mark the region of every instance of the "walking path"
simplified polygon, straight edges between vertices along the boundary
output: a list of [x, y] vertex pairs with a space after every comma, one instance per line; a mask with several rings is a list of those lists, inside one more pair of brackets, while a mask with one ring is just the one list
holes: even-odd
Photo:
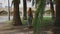
[[24, 26], [18, 26], [14, 27], [9, 25], [10, 24], [2, 23], [0, 25], [0, 34], [27, 34], [32, 34], [32, 31], [29, 31], [29, 33], [28, 32], [28, 28]]
[[[5, 23], [1, 23], [0, 26], [0, 34], [33, 34], [33, 31], [28, 29], [27, 27], [23, 26], [19, 26], [15, 27], [11, 26], [10, 25]], [[40, 34], [52, 34], [52, 32], [50, 31], [41, 31]]]

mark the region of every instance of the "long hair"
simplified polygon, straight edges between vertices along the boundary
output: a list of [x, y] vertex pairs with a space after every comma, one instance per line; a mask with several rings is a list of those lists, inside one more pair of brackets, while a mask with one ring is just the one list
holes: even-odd
[[31, 7], [30, 9], [29, 7], [28, 14], [29, 16], [33, 16], [32, 11]]

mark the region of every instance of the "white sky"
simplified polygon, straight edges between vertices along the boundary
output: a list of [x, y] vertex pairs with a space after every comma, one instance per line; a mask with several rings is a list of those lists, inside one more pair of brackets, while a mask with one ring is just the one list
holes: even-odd
[[[0, 4], [1, 2], [3, 7], [8, 6], [8, 0], [4, 0], [0, 0]], [[27, 6], [30, 7], [33, 5], [29, 2], [27, 2]], [[23, 7], [23, 0], [21, 0], [20, 8], [21, 7]], [[9, 0], [10, 2], [10, 6], [12, 1], [12, 0]]]

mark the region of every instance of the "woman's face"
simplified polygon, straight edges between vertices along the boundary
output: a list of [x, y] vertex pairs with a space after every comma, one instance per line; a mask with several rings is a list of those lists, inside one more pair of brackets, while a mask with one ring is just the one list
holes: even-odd
[[29, 8], [29, 11], [31, 11], [31, 8]]

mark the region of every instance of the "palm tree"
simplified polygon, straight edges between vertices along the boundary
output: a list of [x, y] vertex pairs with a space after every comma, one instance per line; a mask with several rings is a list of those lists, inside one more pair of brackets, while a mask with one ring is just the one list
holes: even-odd
[[56, 0], [56, 18], [54, 26], [55, 26], [54, 33], [55, 34], [60, 34], [60, 0]]
[[20, 0], [13, 0], [14, 6], [14, 10], [13, 21], [13, 25], [18, 26], [18, 25], [22, 25], [22, 24], [19, 12], [19, 6]]
[[24, 12], [23, 17], [25, 21], [27, 18], [27, 7], [26, 0], [23, 0], [23, 14]]

